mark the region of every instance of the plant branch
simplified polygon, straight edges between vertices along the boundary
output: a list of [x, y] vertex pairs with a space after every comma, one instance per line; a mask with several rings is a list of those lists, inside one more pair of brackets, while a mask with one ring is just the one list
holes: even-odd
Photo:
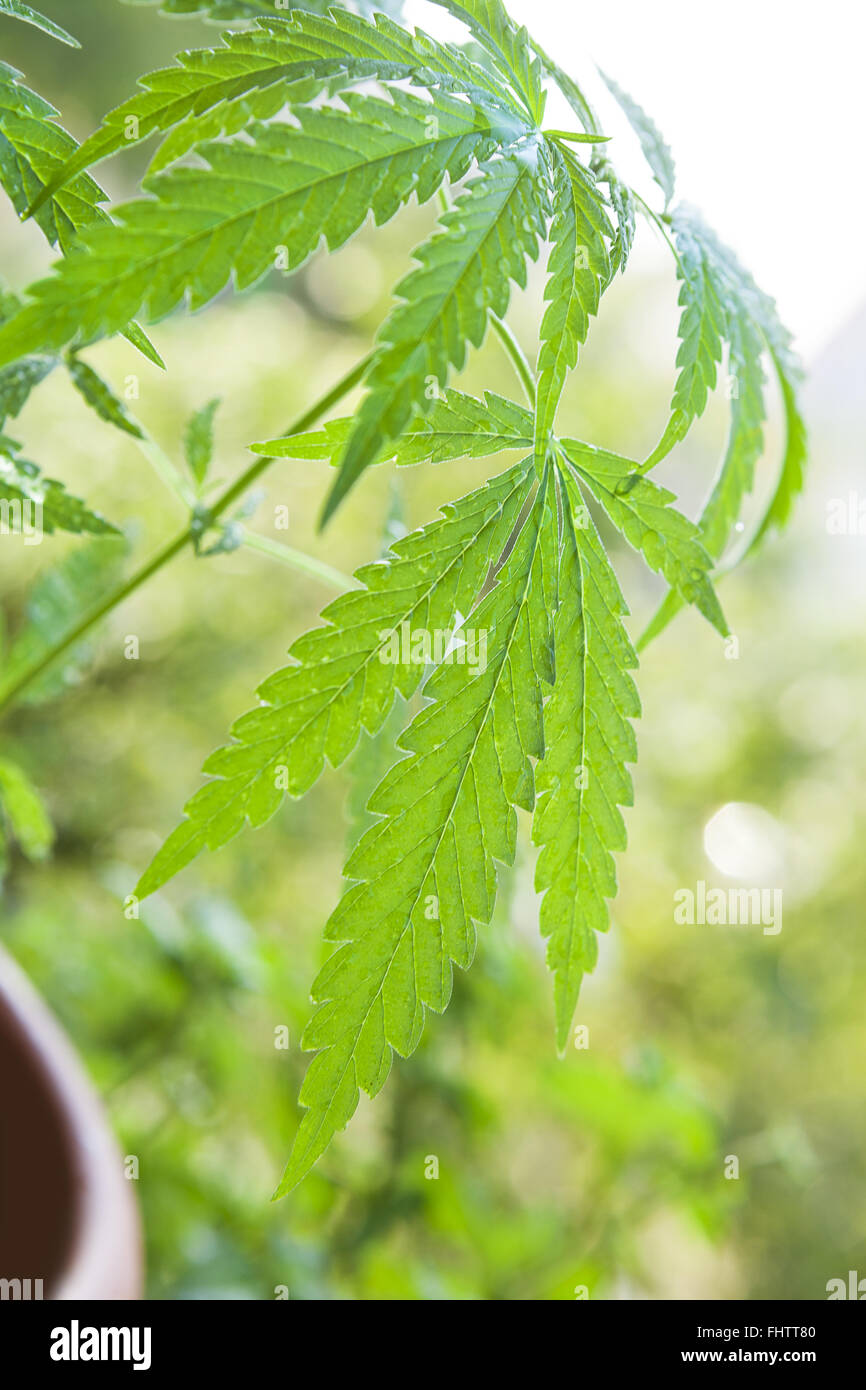
[[244, 529], [243, 534], [243, 544], [251, 549], [255, 550], [295, 569], [309, 573], [342, 592], [355, 586], [354, 580], [326, 563], [295, 548], [273, 540], [258, 533]]
[[144, 428], [137, 419], [135, 422], [141, 433], [135, 440], [140, 451], [172, 494], [191, 510], [198, 504], [198, 498], [196, 492], [186, 481], [169, 457], [157, 442]]
[[490, 321], [514, 367], [523, 387], [530, 406], [534, 409], [536, 402], [536, 387], [534, 373], [524, 352], [512, 331], [504, 321], [491, 313]]
[[[661, 234], [678, 265], [683, 278], [687, 277], [678, 251], [667, 229], [665, 216], [657, 214], [635, 188], [630, 188], [629, 190], [645, 215], [656, 227]], [[667, 214], [667, 223], [671, 220]]]
[[[531, 366], [524, 352], [512, 331], [503, 320], [491, 312], [489, 316], [489, 320], [500, 339], [518, 375], [530, 405], [534, 409], [536, 401], [536, 392], [535, 377]], [[439, 190], [438, 199], [442, 212], [448, 212], [453, 206], [447, 190], [443, 187]]]
[[[8, 685], [0, 686], [0, 710], [5, 709], [62, 654], [77, 643], [92, 627], [118, 606], [187, 546], [191, 544], [201, 535], [202, 525], [211, 526], [234, 502], [238, 500], [275, 460], [268, 456], [258, 456], [208, 508], [204, 517], [194, 517], [183, 531], [154, 555], [150, 560], [82, 617], [80, 621], [42, 655], [27, 665]], [[284, 434], [302, 433], [311, 427], [361, 381], [370, 363], [372, 354], [368, 354], [292, 424]]]

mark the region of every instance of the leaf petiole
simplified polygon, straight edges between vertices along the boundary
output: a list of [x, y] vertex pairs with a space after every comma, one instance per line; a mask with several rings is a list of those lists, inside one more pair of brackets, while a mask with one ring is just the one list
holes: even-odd
[[[80, 640], [89, 630], [118, 606], [188, 545], [194, 543], [200, 531], [200, 525], [194, 517], [188, 526], [131, 576], [81, 618], [76, 625], [45, 652], [23, 669], [18, 677], [4, 688], [0, 686], [0, 711], [9, 707], [21, 693], [61, 655]], [[362, 359], [286, 430], [286, 434], [303, 433], [316, 423], [361, 381], [370, 364], [372, 353]], [[271, 456], [258, 456], [208, 509], [210, 520], [214, 521], [238, 500], [275, 460]]]

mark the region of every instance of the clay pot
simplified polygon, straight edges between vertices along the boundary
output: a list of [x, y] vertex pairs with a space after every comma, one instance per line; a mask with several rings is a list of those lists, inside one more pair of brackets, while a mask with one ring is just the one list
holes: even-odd
[[141, 1234], [133, 1183], [125, 1178], [123, 1165], [99, 1101], [67, 1037], [15, 963], [0, 948], [0, 1279], [22, 1281], [23, 1297], [40, 1295], [53, 1299], [135, 1299], [141, 1296], [142, 1276]]

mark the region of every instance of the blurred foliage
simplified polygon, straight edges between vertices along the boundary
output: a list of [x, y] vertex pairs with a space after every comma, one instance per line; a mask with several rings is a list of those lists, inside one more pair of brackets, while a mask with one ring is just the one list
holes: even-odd
[[[862, 710], [866, 670], [857, 611], [834, 602], [820, 500], [811, 494], [794, 537], [775, 542], [722, 592], [741, 651], [735, 661], [695, 614], [685, 613], [641, 663], [640, 761], [614, 924], [577, 1012], [590, 1044], [557, 1058], [527, 837], [471, 973], [458, 978], [447, 1018], [433, 1020], [412, 1063], [398, 1063], [375, 1110], [368, 1102], [313, 1175], [284, 1203], [268, 1203], [295, 1129], [309, 986], [322, 955], [321, 927], [339, 892], [342, 852], [399, 722], [263, 829], [198, 862], [136, 919], [125, 896], [197, 783], [200, 763], [329, 596], [321, 583], [245, 548], [206, 559], [183, 554], [114, 613], [93, 641], [5, 720], [0, 755], [17, 760], [47, 801], [58, 832], [51, 864], [32, 865], [12, 848], [0, 937], [42, 990], [86, 1059], [126, 1153], [137, 1154], [153, 1297], [271, 1298], [280, 1287], [299, 1299], [570, 1299], [584, 1286], [592, 1297], [821, 1298], [827, 1279], [866, 1265], [866, 1114], [862, 841], [866, 823]], [[166, 376], [119, 340], [85, 354], [179, 466], [188, 418], [220, 396], [211, 482], [235, 476], [249, 440], [273, 436], [359, 357], [432, 212], [417, 209], [371, 238], [365, 231], [334, 258], [316, 257], [300, 276], [155, 330]], [[15, 426], [29, 450], [108, 516], [126, 520], [127, 543], [51, 538], [31, 549], [4, 538], [0, 560], [7, 651], [40, 641], [29, 625], [66, 623], [71, 584], [106, 586], [183, 525], [183, 509], [130, 439], [100, 423], [58, 373], [39, 386]], [[657, 369], [676, 333], [674, 276], [645, 233], [630, 286], [615, 285], [566, 394], [564, 430], [641, 457], [658, 437], [672, 381]], [[369, 475], [323, 540], [314, 528], [327, 480], [312, 467], [284, 462], [269, 470], [251, 526], [348, 571], [486, 475], [483, 462]], [[66, 111], [77, 135], [131, 87], [132, 70], [206, 34], [202, 26], [91, 0], [75, 6], [81, 56], [24, 31], [3, 35], [4, 54]], [[703, 827], [724, 803], [756, 803], [777, 820], [782, 849], [773, 869], [786, 894], [783, 932], [675, 925], [673, 892], [698, 880], [729, 883], [702, 850]], [[663, 472], [693, 510], [707, 485], [722, 441], [712, 410]], [[18, 289], [47, 257], [9, 217], [0, 223], [5, 278]], [[518, 390], [495, 342], [488, 343], [461, 380], [466, 389]], [[650, 577], [619, 555], [637, 635], [657, 596]], [[517, 332], [536, 321], [542, 284], [537, 274], [513, 311]], [[69, 24], [69, 6], [43, 0], [44, 11]], [[290, 509], [289, 534], [273, 531], [277, 507]], [[729, 1155], [739, 1158], [739, 1179], [725, 1179]]]

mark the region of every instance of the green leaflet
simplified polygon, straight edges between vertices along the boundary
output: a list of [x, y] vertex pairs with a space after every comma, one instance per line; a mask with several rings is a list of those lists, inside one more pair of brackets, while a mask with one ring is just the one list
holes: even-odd
[[801, 365], [792, 345], [792, 337], [780, 320], [774, 301], [761, 290], [730, 249], [722, 243], [694, 209], [685, 209], [692, 236], [700, 239], [706, 257], [713, 262], [716, 274], [729, 296], [728, 315], [741, 323], [743, 333], [759, 333], [769, 353], [782, 393], [787, 435], [785, 452], [780, 476], [764, 517], [752, 538], [746, 553], [750, 552], [764, 537], [769, 529], [783, 526], [787, 520], [796, 497], [802, 489], [807, 448], [806, 426], [798, 403], [798, 393], [803, 374]]
[[619, 271], [624, 273], [635, 235], [636, 227], [636, 214], [634, 197], [629, 187], [619, 179], [609, 158], [600, 152], [593, 157], [591, 168], [598, 183], [607, 183], [609, 200], [617, 222], [616, 236], [610, 252], [611, 278]]
[[[15, 418], [23, 408], [32, 392], [61, 362], [57, 356], [23, 357], [0, 371], [0, 432], [8, 418]], [[122, 403], [94, 370], [78, 358], [70, 354], [65, 362], [71, 381], [86, 402], [102, 419], [134, 437], [142, 438], [140, 427], [132, 420]], [[0, 299], [0, 323], [4, 322], [20, 309], [20, 302], [15, 295], [2, 295]]]
[[[110, 221], [99, 205], [107, 196], [88, 174], [80, 173], [49, 197], [45, 191], [78, 148], [77, 143], [58, 123], [58, 114], [50, 104], [21, 83], [21, 74], [4, 63], [0, 63], [0, 183], [19, 215], [23, 217], [35, 199], [43, 202], [34, 218], [49, 243], [67, 254], [85, 227]], [[162, 360], [138, 325], [130, 323], [118, 327], [135, 347], [158, 366], [163, 366]]]
[[139, 439], [144, 437], [141, 428], [130, 416], [122, 402], [93, 368], [76, 356], [72, 356], [66, 361], [71, 381], [82, 397], [100, 418], [121, 431]]
[[22, 768], [16, 762], [0, 757], [0, 805], [7, 821], [12, 835], [27, 858], [36, 862], [43, 860], [49, 855], [54, 841], [54, 832], [52, 824], [40, 795]]
[[[618, 176], [603, 147], [594, 151], [590, 168], [598, 183], [607, 183], [609, 200], [617, 221], [617, 232], [610, 254], [611, 276], [618, 270], [624, 271], [634, 239], [636, 222], [635, 203], [631, 190]], [[532, 39], [531, 44], [541, 61], [543, 69], [555, 82], [586, 132], [598, 136], [600, 129], [595, 112], [583, 93], [571, 77]]]
[[[122, 0], [127, 4], [135, 6], [158, 6], [160, 13], [169, 16], [203, 16], [219, 22], [249, 19], [254, 20], [274, 13], [273, 0]], [[325, 0], [299, 0], [296, 7], [293, 0], [293, 9], [324, 8]]]
[[410, 80], [431, 90], [460, 91], [499, 111], [521, 114], [518, 105], [505, 101], [497, 81], [453, 46], [440, 44], [419, 31], [413, 36], [381, 14], [373, 24], [350, 12], [335, 10], [330, 19], [299, 12], [269, 21], [263, 29], [225, 34], [220, 48], [191, 50], [178, 55], [176, 66], [149, 73], [139, 81], [143, 89], [107, 115], [100, 127], [56, 176], [48, 193], [82, 170], [157, 133], [168, 134], [151, 163], [151, 173], [158, 172], [206, 140], [243, 131], [252, 121], [273, 118], [287, 102], [294, 106], [370, 78], [395, 81]]
[[[274, 0], [122, 0], [125, 4], [145, 6], [158, 6], [160, 13], [170, 16], [202, 16], [217, 22], [236, 20], [251, 20], [274, 16]], [[404, 0], [356, 0], [355, 7], [366, 12], [400, 12]], [[309, 11], [317, 14], [326, 12], [331, 8], [332, 0], [292, 0], [291, 9]]]
[[452, 630], [457, 613], [467, 613], [483, 584], [490, 563], [498, 558], [518, 517], [532, 471], [524, 461], [442, 511], [444, 516], [394, 543], [390, 559], [362, 567], [355, 576], [364, 587], [341, 596], [322, 611], [325, 624], [302, 637], [289, 649], [293, 664], [275, 673], [257, 690], [262, 703], [231, 726], [235, 743], [216, 751], [202, 769], [214, 777], [184, 807], [188, 819], [171, 834], [135, 889], [141, 898], [157, 890], [206, 846], [214, 850], [229, 841], [246, 823], [261, 826], [276, 812], [286, 792], [298, 797], [311, 788], [327, 761], [338, 767], [355, 747], [362, 728], [373, 734], [384, 722], [397, 691], [407, 699], [420, 684], [426, 662], [423, 640]]
[[593, 969], [597, 956], [596, 932], [608, 930], [609, 916], [606, 900], [615, 896], [617, 884], [612, 851], [626, 848], [626, 833], [618, 805], [632, 805], [632, 783], [625, 765], [638, 757], [631, 719], [640, 716], [640, 702], [629, 670], [639, 663], [622, 624], [627, 607], [588, 511], [573, 481], [562, 488], [563, 539], [555, 630], [557, 679], [544, 711], [546, 754], [536, 771], [538, 799], [533, 822], [533, 841], [542, 848], [536, 866], [535, 890], [544, 893], [540, 911], [541, 934], [548, 940], [547, 962], [555, 978], [556, 1034], [560, 1052], [565, 1048], [583, 974]]
[[[385, 446], [375, 462], [393, 461], [400, 467], [426, 462], [435, 463], [464, 458], [479, 458], [510, 449], [524, 450], [533, 448], [534, 422], [532, 411], [493, 392], [486, 392], [482, 401], [451, 388], [432, 402], [429, 414], [414, 419], [405, 435]], [[337, 462], [353, 431], [355, 417], [345, 417], [328, 422], [321, 430], [250, 445], [255, 453], [274, 457]]]
[[[50, 182], [54, 175], [78, 148], [76, 143], [58, 123], [58, 113], [49, 103], [23, 85], [20, 74], [5, 63], [0, 63], [0, 182], [20, 216]], [[36, 217], [37, 223], [51, 245], [57, 245], [66, 253], [82, 229], [96, 221], [109, 221], [98, 205], [106, 195], [87, 174], [81, 174], [53, 196]]]
[[665, 195], [665, 208], [672, 202], [675, 191], [675, 167], [671, 152], [655, 124], [639, 104], [632, 99], [614, 80], [602, 72], [602, 78], [626, 115], [639, 139], [643, 153], [657, 183]]
[[304, 1034], [303, 1047], [316, 1051], [299, 1096], [306, 1109], [277, 1195], [283, 1195], [298, 1183], [356, 1110], [360, 1088], [376, 1096], [387, 1078], [393, 1050], [407, 1057], [419, 1043], [426, 1008], [442, 1013], [451, 996], [452, 964], [468, 969], [475, 951], [475, 924], [490, 922], [496, 893], [496, 861], [512, 863], [516, 836], [515, 805], [531, 809], [534, 802], [532, 758], [543, 757], [542, 684], [554, 681], [551, 612], [555, 605], [556, 509], [549, 469], [516, 543], [493, 588], [471, 616], [475, 633], [486, 633], [486, 665], [466, 680], [466, 666], [442, 663], [431, 676], [423, 692], [431, 701], [398, 740], [409, 756], [396, 763], [371, 797], [368, 808], [382, 818], [365, 833], [346, 865], [345, 876], [353, 881], [326, 927], [326, 939], [342, 942], [314, 982], [313, 996], [319, 1007]]
[[156, 348], [138, 324], [133, 322], [123, 331], [122, 336], [149, 361], [161, 370], [166, 370], [166, 365]]
[[141, 310], [148, 320], [159, 320], [186, 299], [193, 310], [201, 307], [221, 291], [231, 276], [238, 289], [249, 288], [270, 269], [296, 270], [325, 238], [331, 251], [344, 244], [371, 210], [380, 226], [414, 195], [423, 203], [446, 177], [460, 179], [473, 157], [487, 153], [498, 143], [489, 115], [470, 105], [439, 93], [429, 102], [396, 89], [390, 101], [354, 93], [345, 94], [346, 110], [301, 108], [298, 126], [252, 124], [244, 141], [208, 142], [198, 150], [209, 167], [173, 169], [144, 180], [151, 196], [116, 208], [118, 223], [88, 228], [78, 248], [58, 265], [56, 274], [32, 287], [36, 301], [0, 329], [0, 366], [26, 353], [99, 338], [117, 331]]
[[0, 0], [0, 16], [6, 15], [10, 17], [17, 18], [39, 29], [70, 47], [79, 48], [80, 44], [75, 38], [54, 22], [19, 0]]
[[[345, 764], [348, 786], [345, 805], [346, 817], [345, 852], [349, 853], [366, 829], [378, 819], [367, 809], [370, 796], [398, 756], [397, 741], [399, 734], [409, 721], [408, 712], [414, 700], [417, 707], [417, 692], [408, 703], [398, 693], [390, 711], [376, 734], [368, 734], [363, 728], [358, 745]], [[391, 482], [389, 499], [380, 541], [380, 558], [387, 560], [392, 543], [406, 534], [404, 488], [401, 479], [394, 477]], [[481, 414], [481, 402], [473, 401], [475, 405]]]
[[721, 557], [741, 510], [743, 500], [753, 489], [755, 466], [763, 451], [764, 442], [763, 429], [765, 417], [764, 387], [765, 381], [762, 363], [763, 341], [749, 319], [741, 318], [731, 322], [728, 369], [731, 397], [729, 438], [719, 474], [699, 521], [705, 547], [714, 560]]
[[797, 389], [802, 379], [800, 364], [794, 353], [785, 345], [769, 337], [770, 353], [782, 392], [786, 431], [786, 444], [779, 479], [763, 518], [752, 539], [746, 553], [750, 553], [763, 539], [771, 528], [781, 529], [787, 524], [796, 498], [803, 488], [808, 451], [808, 437], [806, 425], [798, 403]]
[[691, 209], [680, 205], [672, 215], [672, 225], [678, 258], [678, 275], [681, 281], [679, 303], [683, 308], [679, 329], [680, 344], [676, 360], [679, 371], [671, 404], [671, 417], [660, 441], [646, 463], [648, 468], [656, 465], [684, 438], [692, 422], [703, 413], [709, 393], [715, 388], [717, 371], [728, 329], [724, 286], [720, 280], [714, 260]]
[[709, 577], [712, 561], [702, 545], [698, 528], [671, 505], [675, 495], [640, 474], [637, 463], [572, 439], [563, 439], [561, 445], [566, 457], [615, 525], [634, 548], [642, 553], [651, 569], [659, 571], [685, 602], [694, 604], [723, 637], [728, 635], [728, 628]]
[[199, 489], [204, 485], [212, 459], [214, 446], [213, 425], [215, 414], [221, 402], [219, 398], [215, 398], [193, 414], [187, 424], [184, 437], [184, 452], [186, 462]]
[[536, 469], [542, 470], [551, 431], [567, 374], [576, 365], [579, 345], [586, 340], [590, 316], [597, 313], [602, 291], [610, 280], [611, 268], [605, 237], [613, 241], [614, 233], [591, 175], [566, 149], [551, 148], [553, 187], [553, 219], [550, 237], [552, 242], [545, 295], [548, 304], [541, 324], [538, 363], [535, 439]]
[[541, 86], [541, 66], [531, 47], [525, 28], [518, 28], [510, 18], [500, 0], [432, 0], [468, 25], [475, 39], [489, 52], [501, 77], [519, 93], [533, 122], [540, 123], [544, 107], [544, 96]]
[[536, 146], [528, 142], [520, 151], [487, 162], [440, 221], [440, 229], [414, 252], [419, 264], [395, 289], [402, 300], [379, 330], [377, 353], [365, 379], [368, 392], [357, 413], [356, 422], [323, 511], [323, 525], [384, 443], [399, 436], [415, 412], [427, 410], [446, 381], [450, 367], [463, 368], [469, 343], [477, 348], [484, 339], [490, 313], [502, 316], [509, 302], [511, 281], [526, 286], [526, 257], [537, 258], [539, 237], [543, 234], [545, 209], [539, 193]]
[[346, 764], [351, 784], [346, 799], [347, 825], [347, 852], [351, 849], [367, 828], [378, 820], [367, 808], [372, 792], [388, 771], [398, 755], [397, 738], [407, 721], [405, 700], [398, 696], [382, 727], [373, 736], [362, 731], [360, 743]]
[[729, 262], [733, 271], [739, 275], [743, 293], [752, 305], [753, 320], [764, 340], [781, 391], [785, 422], [786, 438], [781, 470], [763, 517], [741, 558], [753, 552], [771, 529], [782, 529], [787, 523], [797, 497], [803, 488], [808, 451], [808, 432], [799, 402], [799, 392], [804, 375], [801, 363], [793, 347], [792, 337], [780, 320], [773, 300], [758, 289], [753, 279], [728, 251]]
[[97, 513], [90, 510], [82, 500], [68, 493], [61, 482], [43, 476], [36, 465], [23, 459], [0, 453], [0, 506], [4, 527], [24, 534], [26, 538], [60, 530], [76, 534], [117, 535], [117, 529]]
[[33, 389], [47, 377], [56, 365], [56, 359], [49, 357], [33, 357], [21, 358], [0, 372], [0, 431], [8, 419], [16, 417], [24, 407]]
[[[731, 425], [725, 456], [699, 522], [705, 547], [714, 559], [720, 559], [739, 519], [743, 501], [752, 489], [756, 464], [763, 452], [765, 409], [762, 353], [768, 351], [782, 391], [787, 438], [780, 476], [763, 517], [734, 562], [739, 563], [756, 548], [771, 527], [785, 525], [796, 496], [802, 488], [807, 446], [806, 431], [796, 395], [802, 374], [788, 334], [780, 322], [774, 303], [759, 290], [751, 276], [692, 208], [686, 211], [691, 235], [700, 240], [703, 255], [724, 300], [729, 348], [729, 383]], [[673, 591], [667, 595], [638, 642], [639, 650], [660, 633], [682, 605]]]
[[0, 282], [0, 322], [4, 322], [13, 316], [21, 308], [21, 300], [16, 294], [4, 288], [2, 282]]
[[[730, 429], [726, 451], [712, 489], [699, 519], [703, 545], [715, 562], [721, 558], [740, 515], [744, 499], [752, 491], [756, 463], [763, 453], [765, 409], [763, 390], [764, 374], [761, 359], [763, 341], [749, 319], [734, 319], [731, 325], [729, 372], [732, 388]], [[638, 650], [642, 649], [663, 630], [682, 606], [682, 599], [676, 591], [670, 590], [638, 641]]]

